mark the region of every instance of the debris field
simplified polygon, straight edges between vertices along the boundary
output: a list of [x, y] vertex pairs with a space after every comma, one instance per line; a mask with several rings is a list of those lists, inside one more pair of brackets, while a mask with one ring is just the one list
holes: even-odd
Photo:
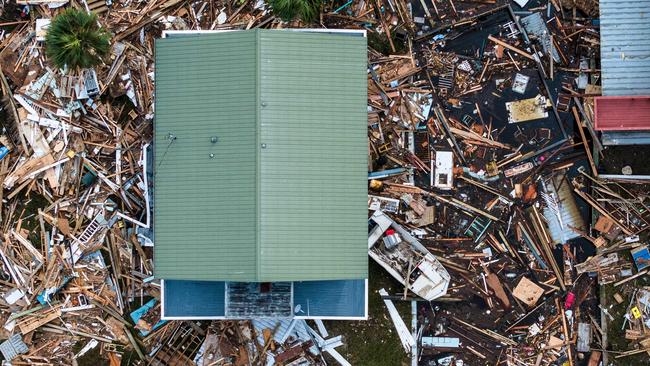
[[[603, 174], [609, 156], [595, 125], [595, 98], [601, 95], [598, 1], [482, 0], [373, 0], [325, 2], [314, 24], [281, 21], [263, 1], [18, 0], [0, 2], [0, 81], [2, 85], [0, 161], [2, 243], [0, 247], [0, 352], [10, 365], [69, 365], [91, 356], [112, 365], [349, 365], [354, 349], [345, 345], [345, 334], [329, 334], [322, 321], [256, 319], [243, 321], [160, 320], [160, 286], [153, 273], [153, 190], [155, 186], [152, 140], [154, 117], [154, 41], [165, 30], [223, 30], [305, 28], [366, 29], [368, 42], [368, 182], [369, 256], [394, 277], [392, 288], [369, 292], [370, 297], [380, 297], [383, 315], [404, 348], [393, 349], [414, 365], [576, 365], [643, 364], [650, 355], [650, 305], [648, 233], [650, 222], [647, 184], [628, 171]], [[96, 13], [100, 24], [112, 34], [110, 57], [95, 68], [64, 70], [52, 66], [45, 54], [44, 36], [49, 20], [69, 6]], [[394, 305], [404, 301], [414, 308], [414, 319], [405, 318]]]

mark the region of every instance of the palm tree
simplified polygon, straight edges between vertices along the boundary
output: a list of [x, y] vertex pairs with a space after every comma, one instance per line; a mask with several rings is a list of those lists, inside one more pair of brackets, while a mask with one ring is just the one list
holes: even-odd
[[315, 20], [320, 12], [321, 0], [267, 0], [273, 13], [282, 19], [288, 21], [299, 18], [306, 23], [310, 23]]
[[46, 55], [56, 67], [63, 68], [67, 65], [71, 69], [80, 69], [92, 67], [100, 63], [102, 59], [107, 56], [110, 50], [110, 33], [99, 25], [96, 14], [71, 8], [64, 11], [53, 19], [46, 35]]

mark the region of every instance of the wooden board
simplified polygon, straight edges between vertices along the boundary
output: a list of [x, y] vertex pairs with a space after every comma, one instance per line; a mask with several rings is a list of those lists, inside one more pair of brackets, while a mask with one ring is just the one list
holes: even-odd
[[507, 311], [511, 306], [510, 301], [497, 275], [491, 272], [486, 278], [487, 285], [493, 290], [495, 295], [499, 300], [500, 302]]
[[610, 232], [610, 230], [614, 227], [615, 223], [614, 221], [604, 216], [600, 216], [597, 221], [594, 227], [594, 229], [600, 232], [605, 234]]
[[544, 292], [543, 288], [537, 285], [525, 277], [523, 277], [513, 291], [513, 295], [518, 299], [525, 303], [527, 306], [532, 307], [535, 305]]
[[592, 351], [591, 355], [589, 359], [588, 366], [598, 366], [601, 356], [601, 352], [597, 351]]
[[11, 173], [6, 177], [3, 184], [6, 189], [11, 189], [15, 183], [22, 181], [22, 178], [33, 172], [38, 170], [54, 162], [53, 157], [49, 154], [44, 156], [36, 158], [33, 158], [24, 162], [20, 165]]
[[549, 339], [548, 343], [548, 347], [550, 347], [553, 349], [559, 350], [563, 345], [565, 343], [559, 338], [554, 336], [550, 336]]
[[17, 324], [22, 334], [24, 335], [38, 328], [47, 323], [60, 317], [62, 313], [59, 306], [55, 310], [50, 309], [45, 312], [35, 314], [24, 319]]

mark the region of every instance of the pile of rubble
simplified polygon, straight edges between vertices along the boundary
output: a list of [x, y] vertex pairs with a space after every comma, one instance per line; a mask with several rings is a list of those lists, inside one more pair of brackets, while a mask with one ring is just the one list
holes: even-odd
[[[236, 323], [160, 321], [160, 285], [153, 277], [151, 207], [153, 179], [152, 136], [154, 75], [153, 43], [165, 29], [248, 29], [254, 27], [281, 27], [287, 25], [271, 15], [263, 2], [220, 2], [172, 0], [167, 2], [18, 0], [18, 7], [2, 3], [2, 17], [15, 21], [0, 22], [0, 80], [2, 84], [3, 157], [1, 162], [3, 243], [1, 248], [0, 301], [3, 343], [0, 347], [5, 359], [13, 364], [41, 365], [70, 364], [91, 351], [113, 364], [169, 364], [265, 364], [269, 358], [288, 365], [323, 364], [321, 351], [337, 355], [334, 348], [342, 344], [340, 338], [328, 338], [324, 326], [317, 333], [303, 321], [285, 324], [282, 333], [274, 325], [246, 322]], [[66, 7], [79, 7], [99, 14], [100, 24], [113, 34], [110, 59], [94, 68], [79, 71], [59, 70], [49, 64], [44, 51], [45, 34], [51, 19]]]
[[[545, 365], [586, 363], [597, 366], [608, 343], [601, 319], [601, 285], [614, 282], [616, 286], [644, 275], [644, 262], [631, 263], [626, 254], [645, 259], [649, 249], [643, 238], [648, 227], [647, 186], [598, 177], [596, 162], [602, 149], [594, 124], [593, 96], [599, 95], [598, 30], [587, 16], [567, 16], [554, 2], [524, 11], [515, 11], [507, 4], [448, 25], [442, 25], [417, 37], [406, 54], [390, 56], [370, 53], [369, 111], [369, 210], [381, 210], [444, 265], [451, 277], [447, 294], [429, 303], [419, 302], [415, 362], [428, 365], [470, 364]], [[407, 235], [395, 239], [390, 231], [381, 247], [389, 253], [395, 241], [412, 242]], [[619, 358], [645, 351], [647, 338], [643, 332], [635, 339], [641, 348], [615, 356]], [[401, 280], [406, 285], [422, 274], [415, 263]], [[403, 259], [393, 268], [410, 268], [410, 260]], [[628, 322], [628, 326], [639, 330], [644, 320]], [[380, 226], [376, 211], [371, 219]], [[590, 211], [595, 219], [589, 226]]]
[[[639, 348], [615, 356], [620, 358], [650, 350], [648, 326], [650, 293], [631, 284], [650, 270], [645, 234], [648, 227], [647, 186], [599, 178], [596, 165], [602, 147], [593, 126], [593, 96], [599, 94], [598, 51], [597, 3], [586, 1], [561, 2], [515, 1], [525, 10], [515, 11], [506, 1], [373, 1], [328, 2], [317, 27], [367, 29], [369, 42], [368, 78], [369, 217], [381, 229], [371, 232], [370, 255], [404, 285], [404, 292], [369, 294], [383, 297], [402, 342], [416, 364], [433, 365], [528, 365], [575, 364], [586, 358], [594, 366], [607, 354], [606, 328], [612, 306], [624, 307], [626, 335]], [[261, 1], [18, 0], [18, 8], [3, 2], [0, 20], [0, 78], [3, 98], [0, 161], [2, 241], [0, 248], [0, 302], [4, 358], [16, 365], [70, 364], [88, 352], [98, 352], [112, 364], [285, 365], [319, 365], [332, 358], [342, 365], [350, 364], [334, 349], [342, 344], [341, 337], [330, 337], [321, 322], [311, 325], [302, 320], [227, 322], [160, 321], [160, 286], [153, 277], [151, 209], [152, 199], [153, 43], [163, 30], [281, 28], [304, 25], [278, 20]], [[101, 24], [113, 34], [110, 61], [91, 69], [76, 72], [54, 69], [44, 55], [44, 33], [51, 18], [70, 5], [98, 13]], [[410, 334], [391, 301], [417, 300], [417, 323]], [[616, 303], [604, 307], [598, 285], [612, 285]], [[589, 211], [597, 218], [589, 225]]]

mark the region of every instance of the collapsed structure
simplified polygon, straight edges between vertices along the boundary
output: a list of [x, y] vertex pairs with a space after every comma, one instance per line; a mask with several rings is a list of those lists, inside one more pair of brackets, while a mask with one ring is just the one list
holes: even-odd
[[[522, 365], [647, 363], [650, 319], [647, 163], [647, 123], [648, 3], [618, 0], [530, 1], [360, 1], [323, 3], [317, 24], [284, 23], [262, 2], [183, 0], [148, 2], [89, 0], [21, 0], [0, 5], [0, 80], [4, 97], [0, 117], [5, 126], [0, 149], [3, 242], [0, 248], [0, 312], [3, 328], [0, 352], [15, 364], [72, 364], [76, 362], [147, 365], [396, 365], [411, 359], [411, 365]], [[53, 69], [43, 51], [48, 22], [66, 6], [93, 10], [113, 36], [110, 58], [88, 70]], [[323, 28], [306, 32], [285, 29], [304, 26]], [[327, 319], [368, 319], [358, 322]]]

